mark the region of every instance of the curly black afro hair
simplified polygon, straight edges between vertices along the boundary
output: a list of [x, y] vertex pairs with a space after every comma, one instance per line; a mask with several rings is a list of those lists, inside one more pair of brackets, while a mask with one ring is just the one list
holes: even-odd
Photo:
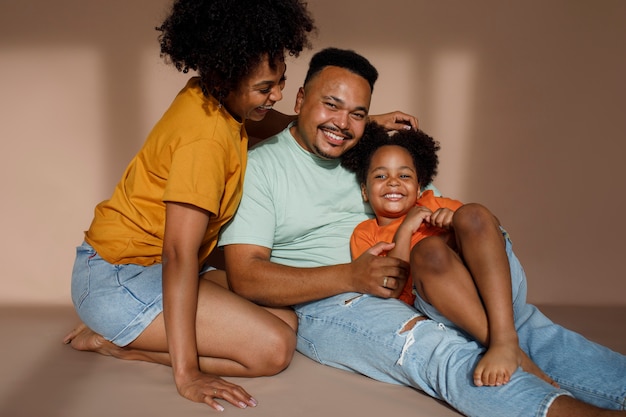
[[421, 186], [425, 186], [431, 183], [437, 173], [438, 159], [437, 152], [440, 148], [439, 143], [421, 130], [401, 130], [391, 134], [384, 128], [374, 122], [367, 122], [363, 136], [357, 144], [343, 155], [341, 163], [347, 169], [356, 173], [358, 182], [365, 185], [372, 157], [376, 150], [385, 145], [395, 145], [405, 148], [411, 156], [417, 171], [418, 181]]
[[305, 47], [310, 48], [309, 34], [316, 30], [313, 19], [307, 9], [307, 4], [299, 0], [175, 0], [169, 16], [165, 20], [156, 30], [160, 31], [159, 40], [161, 48], [161, 56], [174, 65], [179, 71], [186, 72], [193, 70], [198, 72], [205, 94], [210, 93], [220, 100], [228, 95], [257, 65], [267, 55], [272, 66], [287, 53], [297, 57]]

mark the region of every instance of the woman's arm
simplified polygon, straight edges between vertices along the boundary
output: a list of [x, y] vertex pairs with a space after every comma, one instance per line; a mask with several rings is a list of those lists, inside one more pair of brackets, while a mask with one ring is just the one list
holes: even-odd
[[278, 133], [288, 126], [289, 123], [298, 117], [295, 115], [287, 115], [272, 109], [268, 113], [262, 121], [256, 121], [246, 120], [245, 124], [246, 130], [249, 136], [249, 144], [253, 145], [257, 142], [272, 136]]
[[[168, 345], [176, 386], [182, 396], [196, 402], [204, 402], [211, 397], [208, 386], [216, 377], [205, 375], [200, 371], [196, 338], [196, 320], [198, 293], [198, 252], [203, 237], [208, 225], [209, 216], [207, 212], [192, 205], [173, 203], [166, 203], [166, 216], [163, 249], [163, 314]], [[213, 401], [210, 405], [217, 409], [220, 405]]]

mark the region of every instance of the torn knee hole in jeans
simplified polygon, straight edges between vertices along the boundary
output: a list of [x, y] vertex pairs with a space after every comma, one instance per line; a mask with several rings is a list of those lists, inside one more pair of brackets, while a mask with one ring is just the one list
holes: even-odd
[[413, 329], [415, 325], [419, 320], [423, 320], [423, 316], [416, 316], [411, 319], [405, 323], [405, 324], [400, 331], [400, 334], [406, 333], [408, 331]]
[[359, 294], [355, 296], [344, 301], [344, 305], [348, 306], [349, 305], [350, 305], [356, 300], [363, 296], [363, 294]]
[[408, 333], [399, 358], [396, 364], [402, 366], [406, 352], [415, 341], [414, 333], [410, 331], [414, 329], [417, 322], [425, 319], [425, 316], [415, 316], [406, 322], [399, 332], [399, 334], [403, 334]]

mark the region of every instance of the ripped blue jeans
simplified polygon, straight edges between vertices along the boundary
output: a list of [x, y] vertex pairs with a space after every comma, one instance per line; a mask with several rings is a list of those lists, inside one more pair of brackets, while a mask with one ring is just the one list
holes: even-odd
[[508, 252], [513, 276], [514, 290], [521, 289], [523, 294], [514, 294], [516, 323], [520, 345], [539, 367], [560, 384], [561, 390], [518, 368], [508, 384], [498, 387], [476, 387], [473, 383], [473, 370], [485, 349], [451, 324], [428, 319], [418, 322], [407, 332], [405, 325], [422, 313], [396, 299], [386, 299], [355, 293], [342, 294], [319, 301], [297, 305], [295, 310], [299, 318], [298, 351], [319, 363], [362, 374], [380, 381], [413, 387], [444, 401], [469, 417], [533, 416], [544, 417], [555, 398], [561, 395], [571, 395], [583, 401], [608, 409], [624, 409], [626, 394], [626, 356], [614, 352], [552, 322], [535, 307], [525, 302], [525, 280], [524, 271], [508, 246]]

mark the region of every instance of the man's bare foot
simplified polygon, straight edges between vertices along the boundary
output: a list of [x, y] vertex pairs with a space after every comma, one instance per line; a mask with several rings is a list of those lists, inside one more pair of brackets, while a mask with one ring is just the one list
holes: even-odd
[[560, 388], [559, 384], [552, 379], [539, 368], [528, 356], [524, 351], [520, 349], [522, 357], [521, 362], [521, 366], [524, 371], [532, 374], [536, 376], [555, 387]]
[[82, 351], [90, 351], [109, 356], [118, 356], [120, 348], [107, 340], [87, 327], [83, 322], [64, 337], [63, 342], [66, 344], [70, 344], [74, 349]]

